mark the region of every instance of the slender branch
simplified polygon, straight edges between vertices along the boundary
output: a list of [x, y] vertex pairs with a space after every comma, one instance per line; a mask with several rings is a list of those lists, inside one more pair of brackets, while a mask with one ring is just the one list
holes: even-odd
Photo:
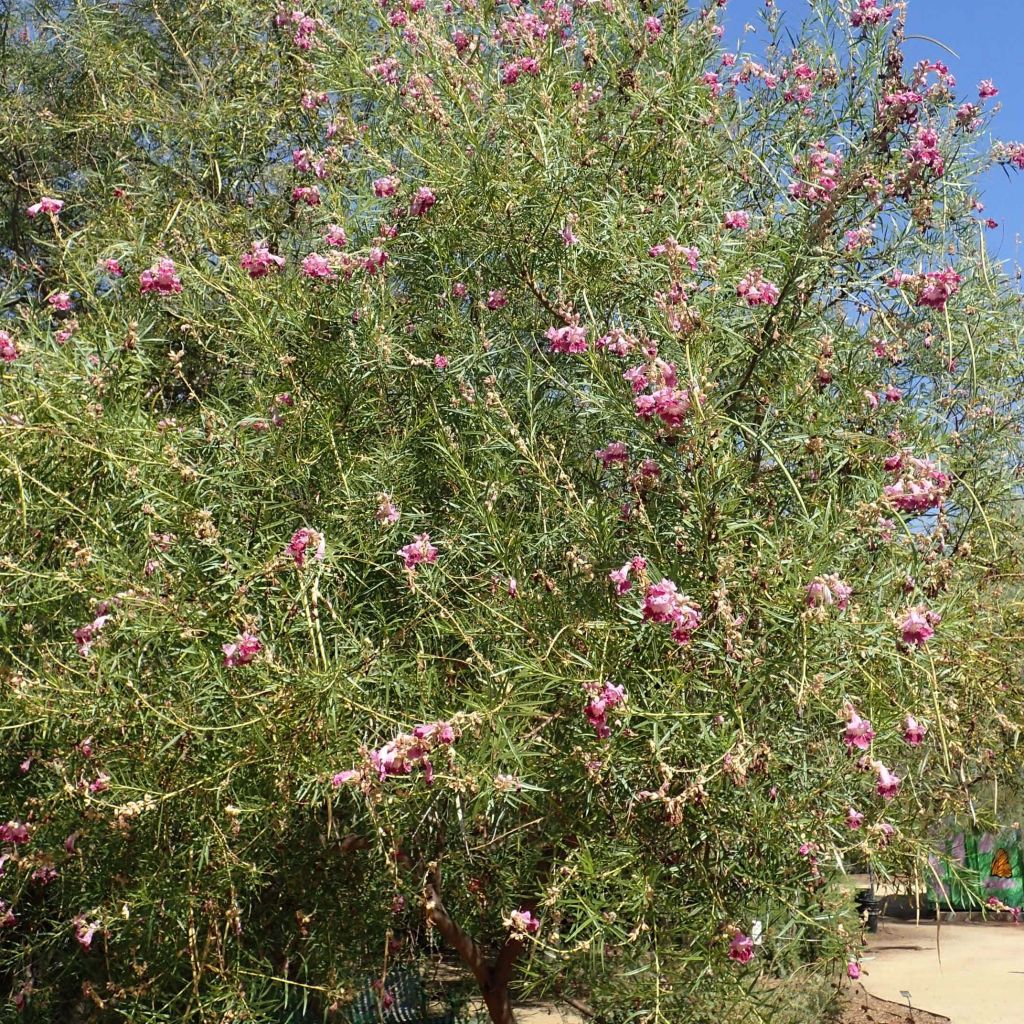
[[433, 878], [426, 886], [426, 909], [427, 919], [435, 926], [446, 941], [457, 953], [473, 974], [483, 992], [488, 992], [492, 983], [492, 972], [481, 948], [475, 940], [459, 927], [446, 911]]

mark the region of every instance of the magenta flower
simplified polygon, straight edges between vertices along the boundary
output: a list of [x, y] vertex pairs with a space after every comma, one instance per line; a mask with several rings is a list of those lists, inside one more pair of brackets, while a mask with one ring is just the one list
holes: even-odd
[[529, 910], [516, 910], [511, 913], [509, 919], [509, 926], [512, 931], [519, 934], [528, 935], [536, 934], [540, 927], [540, 920]]
[[621, 568], [612, 570], [609, 573], [608, 578], [613, 585], [616, 596], [622, 596], [631, 590], [633, 585], [629, 578], [632, 568], [632, 562], [627, 562]]
[[940, 471], [934, 462], [902, 454], [886, 457], [884, 468], [898, 477], [896, 483], [884, 487], [885, 497], [893, 507], [901, 511], [922, 513], [941, 506], [942, 500], [950, 488], [951, 480], [948, 474]]
[[301, 266], [302, 274], [314, 280], [321, 280], [332, 281], [337, 280], [337, 275], [326, 257], [317, 253], [309, 253], [303, 260]]
[[878, 7], [878, 0], [859, 0], [858, 7], [851, 15], [850, 21], [853, 27], [861, 27], [876, 26], [891, 19], [896, 9], [895, 4], [889, 4], [883, 7]]
[[692, 634], [701, 624], [702, 618], [700, 606], [678, 591], [677, 585], [669, 579], [663, 578], [659, 583], [650, 584], [647, 588], [642, 609], [644, 620], [660, 624], [673, 625], [672, 638], [681, 645], [689, 643]]
[[[656, 390], [651, 394], [639, 394], [634, 401], [636, 413], [642, 419], [649, 419], [656, 416], [670, 429], [678, 429], [683, 423], [691, 407], [691, 396], [688, 390], [677, 388], [673, 386], [665, 386]], [[647, 385], [647, 378], [642, 375], [633, 380], [634, 389], [641, 389]]]
[[981, 100], [986, 100], [995, 97], [999, 91], [991, 79], [985, 79], [980, 82], [978, 86], [978, 95]]
[[312, 186], [296, 186], [291, 193], [292, 199], [296, 204], [300, 203], [312, 207], [320, 205], [321, 199], [320, 193], [318, 187], [314, 185]]
[[64, 201], [56, 198], [48, 197], [42, 197], [40, 201], [30, 206], [26, 210], [26, 214], [31, 219], [35, 219], [40, 213], [57, 216], [64, 207]]
[[940, 271], [927, 273], [921, 278], [916, 297], [916, 305], [943, 311], [946, 307], [947, 300], [957, 293], [963, 278], [951, 268]]
[[435, 354], [433, 361], [434, 368], [438, 370], [443, 370], [447, 369], [449, 362], [448, 358], [442, 354]]
[[752, 938], [740, 932], [738, 932], [732, 936], [727, 957], [732, 960], [744, 965], [750, 962], [754, 954], [754, 944]]
[[437, 198], [433, 191], [427, 187], [421, 187], [416, 192], [410, 204], [410, 211], [412, 215], [421, 217], [428, 213], [437, 202]]
[[222, 651], [224, 655], [224, 667], [231, 668], [250, 664], [263, 649], [261, 641], [254, 635], [247, 631], [239, 635], [235, 642], [222, 644]]
[[391, 176], [387, 176], [376, 179], [372, 184], [373, 191], [376, 196], [381, 198], [392, 197], [396, 194], [399, 186], [399, 180], [395, 177]]
[[941, 621], [941, 615], [928, 609], [923, 605], [918, 605], [907, 610], [899, 625], [903, 643], [912, 647], [920, 647], [935, 633], [935, 628]]
[[95, 934], [99, 929], [100, 925], [96, 922], [86, 922], [85, 918], [81, 916], [76, 916], [73, 920], [75, 939], [84, 950], [89, 951]]
[[911, 746], [917, 746], [923, 743], [927, 730], [926, 726], [918, 722], [912, 715], [907, 715], [905, 719], [904, 726], [903, 738], [906, 743]]
[[93, 621], [74, 630], [73, 637], [77, 645], [79, 654], [83, 657], [87, 657], [91, 654], [93, 643], [111, 617], [109, 605], [105, 602], [101, 602], [97, 607]]
[[167, 296], [180, 293], [183, 289], [173, 260], [166, 258], [161, 258], [150, 268], [142, 272], [140, 276], [140, 293], [145, 295], [150, 293]]
[[438, 549], [432, 544], [428, 532], [414, 537], [413, 541], [401, 548], [397, 554], [402, 558], [406, 569], [414, 570], [418, 565], [436, 563], [438, 556]]
[[383, 494], [380, 498], [380, 502], [374, 516], [379, 525], [391, 525], [397, 522], [400, 517], [400, 511], [393, 503], [389, 496]]
[[852, 980], [856, 980], [860, 978], [861, 974], [861, 970], [860, 966], [856, 960], [850, 960], [847, 965], [847, 969], [846, 969], [848, 978]]
[[116, 258], [112, 258], [105, 260], [103, 264], [104, 268], [112, 277], [119, 278], [123, 276], [124, 272], [119, 262]]
[[851, 752], [855, 749], [863, 751], [869, 749], [870, 745], [876, 734], [869, 720], [861, 718], [852, 705], [846, 704], [847, 723], [843, 738], [844, 743]]
[[606, 468], [618, 463], [628, 463], [629, 459], [628, 449], [625, 443], [620, 441], [611, 442], [603, 449], [595, 450], [594, 455], [602, 464]]
[[626, 702], [626, 696], [624, 687], [607, 683], [598, 691], [591, 690], [592, 696], [584, 710], [584, 714], [590, 724], [595, 730], [599, 739], [607, 739], [611, 734], [611, 730], [607, 720], [607, 715], [609, 711]]
[[846, 611], [852, 594], [852, 588], [840, 579], [837, 574], [831, 574], [827, 576], [818, 576], [806, 587], [806, 595], [807, 605], [812, 608], [823, 608], [835, 605], [839, 611]]
[[9, 820], [6, 824], [0, 823], [0, 843], [8, 843], [14, 845], [22, 845], [28, 842], [31, 834], [30, 827], [26, 824], [19, 821]]
[[567, 354], [579, 354], [587, 351], [587, 338], [585, 329], [576, 325], [567, 325], [559, 328], [552, 327], [547, 330], [546, 335], [550, 343], [549, 349], [552, 353]]
[[252, 242], [251, 251], [242, 254], [240, 261], [241, 268], [249, 273], [252, 279], [261, 278], [279, 270], [285, 265], [285, 258], [271, 253], [265, 242]]
[[597, 349], [604, 349], [610, 353], [623, 358], [631, 354], [639, 343], [636, 338], [628, 334], [621, 328], [612, 328], [609, 333], [601, 337], [597, 342]]
[[293, 559], [298, 568], [303, 568], [308, 553], [312, 550], [314, 558], [318, 561], [323, 561], [325, 554], [325, 536], [310, 528], [302, 527], [294, 533], [287, 547], [286, 551]]
[[[411, 733], [400, 735], [369, 755], [370, 764], [381, 781], [389, 777], [411, 774], [415, 767], [422, 768], [426, 783], [431, 784], [433, 780], [433, 766], [429, 756], [437, 746], [450, 746], [459, 737], [453, 726], [445, 720], [417, 725]], [[347, 773], [338, 773], [343, 777], [339, 785], [354, 778]]]
[[347, 237], [344, 228], [336, 224], [329, 225], [324, 236], [324, 242], [329, 246], [337, 248], [344, 248], [347, 244]]
[[4, 331], [0, 331], [0, 360], [9, 363], [13, 362], [19, 357], [19, 351], [15, 342], [11, 335]]
[[847, 811], [846, 816], [846, 823], [849, 829], [854, 830], [860, 829], [863, 824], [865, 816], [862, 812], [857, 811], [854, 807], [850, 806]]
[[663, 28], [660, 18], [654, 16], [650, 16], [644, 21], [644, 26], [648, 39], [652, 41], [656, 39], [662, 34]]
[[751, 221], [750, 215], [745, 211], [739, 210], [726, 212], [724, 219], [724, 225], [727, 229], [744, 231], [749, 229]]
[[877, 783], [876, 790], [879, 796], [886, 800], [892, 800], [897, 794], [901, 785], [901, 780], [894, 772], [890, 772], [882, 762], [874, 762], [874, 766], [877, 774]]
[[764, 278], [761, 270], [754, 270], [744, 277], [736, 287], [736, 294], [745, 300], [748, 306], [754, 308], [762, 305], [773, 306], [778, 302], [780, 295], [779, 288], [772, 282]]
[[378, 247], [372, 247], [368, 252], [362, 263], [364, 271], [372, 277], [382, 270], [390, 258], [388, 253], [384, 250]]
[[70, 311], [73, 307], [73, 302], [69, 293], [61, 291], [51, 294], [46, 301], [52, 308], [58, 311]]
[[496, 289], [489, 292], [486, 304], [488, 310], [497, 310], [503, 308], [508, 305], [508, 301], [506, 293], [503, 289]]

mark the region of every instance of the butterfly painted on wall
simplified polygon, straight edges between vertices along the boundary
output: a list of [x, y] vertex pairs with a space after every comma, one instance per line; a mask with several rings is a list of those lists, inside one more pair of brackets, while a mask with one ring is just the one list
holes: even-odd
[[1012, 877], [1012, 869], [1008, 853], [1004, 848], [999, 848], [993, 857], [989, 875], [1000, 878], [1008, 878]]

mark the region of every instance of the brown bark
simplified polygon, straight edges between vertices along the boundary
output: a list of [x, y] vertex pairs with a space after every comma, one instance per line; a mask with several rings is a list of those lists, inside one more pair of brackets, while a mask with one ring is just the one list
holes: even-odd
[[493, 962], [489, 961], [482, 947], [452, 919], [445, 909], [436, 883], [432, 881], [426, 887], [426, 917], [470, 970], [478, 984], [487, 1010], [493, 1024], [515, 1024], [515, 1016], [509, 987], [515, 964], [524, 947], [523, 939], [511, 936], [504, 944]]

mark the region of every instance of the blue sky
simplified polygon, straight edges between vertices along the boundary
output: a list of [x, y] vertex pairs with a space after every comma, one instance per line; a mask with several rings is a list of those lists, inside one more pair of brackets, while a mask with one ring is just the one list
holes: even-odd
[[[1024, 4], [1019, 0], [909, 0], [907, 36], [927, 36], [955, 52], [957, 56], [933, 42], [909, 38], [906, 47], [908, 66], [923, 58], [944, 60], [958, 79], [958, 94], [976, 101], [976, 86], [980, 80], [991, 77], [1000, 91], [996, 101], [1002, 106], [992, 126], [993, 137], [1024, 142], [1024, 82], [1020, 30]], [[1000, 168], [986, 174], [980, 186], [986, 214], [999, 222], [999, 227], [987, 234], [991, 254], [1010, 264], [1020, 262], [1024, 223], [1024, 175], [1012, 171], [1009, 179]], [[728, 9], [726, 42], [733, 44], [741, 33], [745, 22], [760, 26], [756, 13], [763, 8], [763, 0], [731, 0]], [[798, 25], [808, 10], [807, 0], [776, 0], [776, 4], [791, 25]]]

